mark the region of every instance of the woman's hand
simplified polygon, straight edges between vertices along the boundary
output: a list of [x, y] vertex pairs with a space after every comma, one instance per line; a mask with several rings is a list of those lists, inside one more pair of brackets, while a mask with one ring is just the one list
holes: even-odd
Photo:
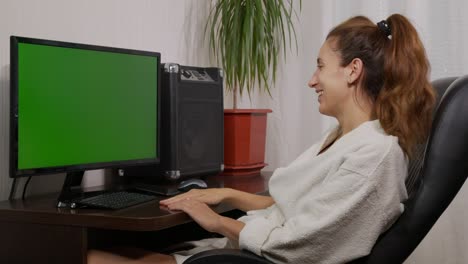
[[239, 240], [239, 235], [245, 224], [243, 222], [222, 216], [213, 211], [206, 203], [191, 199], [192, 198], [187, 198], [183, 199], [179, 199], [175, 202], [168, 204], [167, 208], [170, 210], [180, 210], [186, 213], [196, 222], [203, 228], [208, 231], [218, 233], [227, 237], [232, 240], [237, 241]]
[[188, 192], [181, 194], [165, 200], [161, 200], [160, 203], [162, 206], [169, 207], [169, 205], [181, 202], [188, 199], [192, 201], [197, 201], [209, 205], [216, 205], [222, 202], [227, 197], [228, 193], [228, 189], [224, 188], [211, 188], [209, 189], [193, 189]]
[[220, 220], [221, 216], [212, 210], [206, 203], [198, 201], [199, 200], [188, 198], [183, 199], [177, 199], [177, 201], [169, 203], [167, 206], [167, 209], [172, 210], [178, 210], [182, 211], [186, 213], [196, 222], [202, 227], [206, 230], [210, 232], [218, 232], [220, 224]]

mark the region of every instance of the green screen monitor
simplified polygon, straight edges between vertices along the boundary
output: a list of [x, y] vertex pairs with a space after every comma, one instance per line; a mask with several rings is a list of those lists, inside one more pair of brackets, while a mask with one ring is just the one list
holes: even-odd
[[159, 163], [159, 111], [160, 53], [72, 43], [12, 36], [10, 40], [11, 45], [10, 158], [10, 177], [18, 177], [65, 172], [82, 171], [94, 169]]

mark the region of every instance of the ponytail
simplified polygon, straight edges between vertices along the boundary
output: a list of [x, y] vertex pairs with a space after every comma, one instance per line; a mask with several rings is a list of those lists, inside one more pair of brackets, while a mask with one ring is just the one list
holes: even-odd
[[385, 49], [384, 56], [384, 83], [376, 102], [376, 114], [383, 128], [387, 133], [398, 137], [400, 145], [407, 154], [411, 156], [417, 143], [424, 143], [429, 133], [432, 120], [432, 113], [435, 102], [435, 93], [428, 79], [430, 67], [424, 48], [419, 38], [416, 30], [404, 15], [392, 14], [387, 20], [391, 33], [390, 45]]
[[424, 142], [428, 135], [432, 121], [432, 112], [435, 101], [435, 93], [428, 79], [430, 67], [424, 48], [419, 38], [416, 30], [403, 15], [394, 14], [377, 25], [365, 17], [361, 16], [354, 17], [337, 26], [328, 34], [327, 39], [333, 38], [336, 50], [341, 54], [341, 65], [346, 66], [355, 58], [360, 58], [363, 62], [364, 68], [362, 80], [363, 90], [374, 103], [375, 114], [387, 134], [398, 137], [400, 145], [405, 153], [411, 157], [416, 145]]

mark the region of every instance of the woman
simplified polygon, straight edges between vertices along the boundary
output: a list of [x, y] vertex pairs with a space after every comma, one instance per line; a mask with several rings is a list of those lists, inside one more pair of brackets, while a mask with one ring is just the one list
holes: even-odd
[[[415, 145], [425, 140], [430, 127], [432, 110], [434, 105], [434, 92], [428, 80], [429, 64], [422, 44], [415, 29], [403, 15], [393, 14], [388, 19], [375, 24], [365, 17], [354, 17], [337, 26], [329, 33], [317, 59], [317, 68], [308, 84], [318, 95], [320, 113], [337, 118], [339, 125], [316, 144], [309, 148], [287, 167], [276, 169], [269, 182], [270, 197], [259, 196], [225, 188], [219, 189], [196, 190], [162, 201], [161, 205], [171, 210], [181, 210], [187, 213], [201, 226], [207, 230], [221, 234], [226, 238], [194, 241], [194, 249], [169, 256], [141, 251], [141, 258], [124, 257], [105, 252], [91, 251], [89, 255], [89, 263], [149, 263], [181, 263], [192, 254], [206, 249], [231, 247], [246, 249], [277, 263], [343, 263], [369, 254], [379, 235], [392, 225], [404, 209], [402, 202], [408, 198], [404, 183], [407, 173], [407, 158], [411, 156]], [[219, 216], [207, 206], [225, 202], [248, 213], [237, 220]]]

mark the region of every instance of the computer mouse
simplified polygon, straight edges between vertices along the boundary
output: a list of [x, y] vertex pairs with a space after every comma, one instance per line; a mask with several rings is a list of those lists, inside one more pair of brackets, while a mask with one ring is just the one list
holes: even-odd
[[181, 182], [180, 183], [177, 188], [179, 191], [186, 192], [192, 189], [204, 189], [208, 187], [205, 181], [204, 181], [200, 179], [189, 179]]

